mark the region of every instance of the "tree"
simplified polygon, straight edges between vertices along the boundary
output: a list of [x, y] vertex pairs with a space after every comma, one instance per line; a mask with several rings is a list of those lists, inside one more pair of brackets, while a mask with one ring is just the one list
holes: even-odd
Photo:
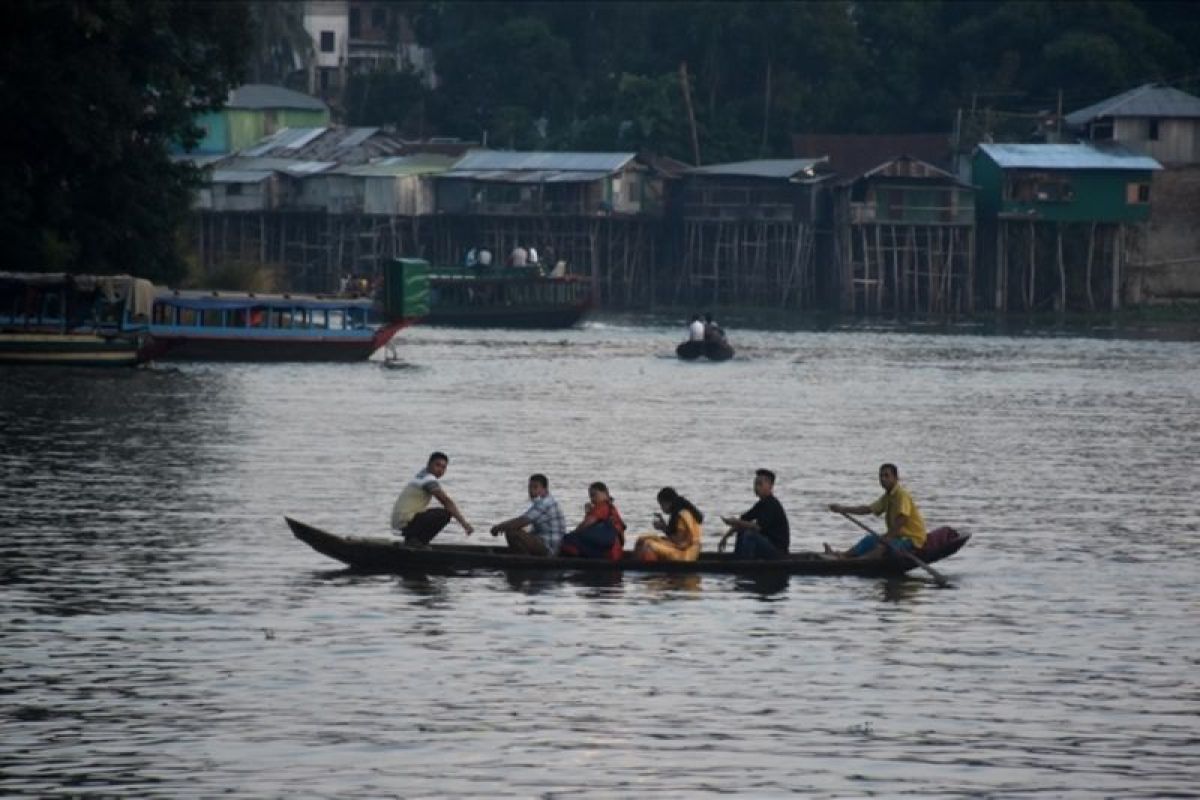
[[241, 78], [250, 35], [245, 4], [136, 0], [16, 0], [7, 6], [0, 58], [0, 103], [12, 122], [0, 128], [0, 144], [6, 157], [0, 165], [0, 257], [7, 268], [36, 271], [123, 272], [169, 281], [183, 273], [176, 233], [188, 213], [197, 176], [191, 167], [171, 162], [167, 150], [174, 140], [194, 145], [202, 134], [193, 123], [196, 113], [218, 108]]

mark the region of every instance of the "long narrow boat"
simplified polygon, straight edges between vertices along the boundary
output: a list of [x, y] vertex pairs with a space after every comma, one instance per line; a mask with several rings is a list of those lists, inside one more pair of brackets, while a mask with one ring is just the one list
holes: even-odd
[[153, 287], [149, 281], [125, 275], [101, 275], [0, 272], [0, 363], [31, 365], [88, 366], [134, 366], [161, 354], [163, 343], [152, 338], [148, 325]]
[[[645, 562], [633, 559], [628, 552], [620, 561], [611, 561], [558, 557], [547, 558], [512, 554], [506, 547], [451, 544], [411, 548], [398, 539], [350, 537], [333, 534], [286, 516], [286, 522], [296, 537], [321, 554], [341, 562], [356, 571], [382, 573], [461, 571], [476, 569], [500, 569], [549, 571], [630, 571], [664, 573], [709, 573], [763, 575], [859, 575], [873, 577], [899, 576], [915, 568], [914, 563], [893, 558], [878, 560], [832, 560], [815, 553], [794, 553], [785, 559], [771, 561], [735, 559], [731, 553], [705, 553], [695, 562]], [[966, 544], [971, 535], [946, 527], [930, 532], [926, 545], [917, 555], [927, 563], [950, 557]]]
[[166, 346], [166, 360], [223, 361], [308, 361], [335, 362], [365, 360], [390, 341], [398, 331], [418, 320], [427, 311], [428, 279], [423, 266], [397, 260], [385, 265], [383, 307], [367, 297], [160, 289], [155, 297], [150, 329], [155, 338]]

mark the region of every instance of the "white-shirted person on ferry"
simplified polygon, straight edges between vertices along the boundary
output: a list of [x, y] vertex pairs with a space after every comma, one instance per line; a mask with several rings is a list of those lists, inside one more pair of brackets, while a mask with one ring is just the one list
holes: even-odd
[[[407, 545], [427, 545], [449, 522], [451, 518], [457, 520], [468, 536], [475, 530], [463, 516], [454, 502], [442, 488], [439, 479], [445, 474], [449, 458], [444, 452], [436, 451], [431, 454], [424, 469], [420, 471], [405, 485], [394, 505], [391, 518], [391, 527], [403, 536]], [[428, 509], [431, 498], [436, 498], [441, 504], [441, 508]]]

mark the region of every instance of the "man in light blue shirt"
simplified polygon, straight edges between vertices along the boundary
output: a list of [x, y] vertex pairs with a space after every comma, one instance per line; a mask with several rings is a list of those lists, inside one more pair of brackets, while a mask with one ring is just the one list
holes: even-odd
[[542, 556], [557, 556], [562, 538], [566, 532], [565, 518], [557, 502], [548, 492], [548, 480], [544, 474], [535, 474], [529, 477], [528, 488], [531, 505], [521, 515], [497, 524], [490, 529], [493, 537], [503, 533], [506, 537], [509, 549], [515, 553]]

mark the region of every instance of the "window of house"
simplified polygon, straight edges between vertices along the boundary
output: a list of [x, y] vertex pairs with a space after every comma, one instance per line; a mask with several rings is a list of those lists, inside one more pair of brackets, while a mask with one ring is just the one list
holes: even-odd
[[356, 8], [351, 8], [349, 14], [349, 35], [352, 39], [361, 37], [361, 15], [360, 10]]
[[1151, 119], [1149, 122], [1148, 139], [1151, 141], [1159, 141], [1159, 119]]
[[371, 16], [371, 23], [373, 28], [378, 29], [386, 27], [386, 9], [379, 6], [377, 6], [372, 9]]
[[1132, 182], [1127, 184], [1126, 191], [1126, 200], [1127, 204], [1136, 205], [1142, 205], [1150, 203], [1150, 183]]
[[335, 52], [335, 31], [320, 31], [320, 50], [324, 53], [331, 53]]
[[241, 184], [234, 183], [226, 185], [226, 196], [240, 196], [243, 192], [243, 185]]
[[330, 71], [326, 69], [322, 69], [320, 72], [320, 88], [323, 93], [329, 89], [330, 77]]
[[1099, 141], [1108, 141], [1113, 139], [1114, 135], [1114, 128], [1112, 119], [1105, 119], [1094, 122], [1091, 127], [1091, 139]]

